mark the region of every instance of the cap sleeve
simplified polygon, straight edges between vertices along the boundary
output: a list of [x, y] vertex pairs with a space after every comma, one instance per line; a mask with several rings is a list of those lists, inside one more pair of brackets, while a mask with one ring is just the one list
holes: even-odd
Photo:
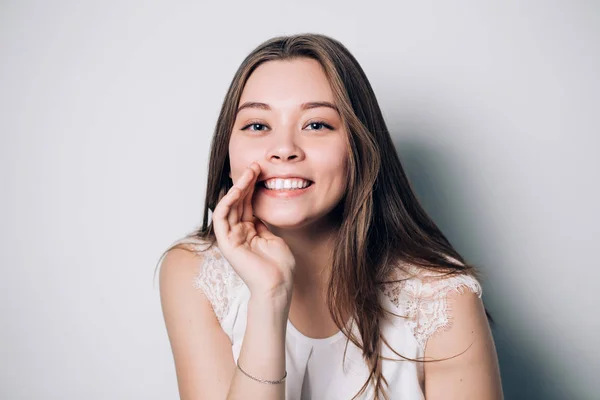
[[407, 296], [406, 312], [408, 325], [412, 331], [419, 345], [424, 348], [429, 338], [437, 332], [450, 328], [452, 322], [451, 313], [451, 307], [448, 301], [448, 295], [453, 292], [464, 293], [467, 289], [481, 297], [482, 293], [481, 285], [473, 276], [461, 274], [446, 276], [426, 276], [412, 278], [406, 282], [405, 288]]
[[482, 290], [480, 282], [473, 276], [465, 274], [454, 274], [450, 275], [440, 272], [435, 272], [404, 264], [404, 272], [399, 272], [396, 278], [401, 278], [399, 282], [384, 284], [383, 292], [398, 309], [405, 318], [405, 322], [413, 334], [419, 346], [424, 349], [429, 338], [436, 333], [450, 328], [452, 321], [452, 312], [448, 297], [452, 292], [463, 293], [469, 290], [481, 298]]
[[217, 318], [220, 324], [227, 315], [238, 288], [243, 284], [243, 281], [227, 261], [220, 251], [216, 244], [209, 248], [209, 244], [197, 238], [186, 238], [177, 242], [186, 246], [199, 255], [203, 259], [194, 278], [193, 285], [195, 288], [201, 290], [208, 299]]

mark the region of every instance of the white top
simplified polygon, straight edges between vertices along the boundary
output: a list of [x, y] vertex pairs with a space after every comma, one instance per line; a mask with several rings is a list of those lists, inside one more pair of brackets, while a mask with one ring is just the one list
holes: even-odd
[[[418, 359], [423, 357], [426, 342], [433, 334], [448, 327], [450, 323], [446, 298], [449, 292], [467, 289], [481, 296], [482, 290], [478, 281], [470, 276], [460, 275], [440, 277], [437, 273], [402, 264], [410, 273], [402, 271], [404, 281], [381, 285], [380, 300], [384, 308], [407, 318], [402, 318], [391, 315], [381, 320], [381, 331], [392, 347], [401, 355], [409, 358]], [[362, 356], [362, 351], [349, 340], [345, 361], [342, 368], [346, 338], [341, 331], [329, 338], [317, 339], [307, 337], [298, 331], [288, 319], [286, 339], [286, 400], [350, 400], [360, 389], [368, 378], [369, 369]], [[207, 296], [223, 329], [231, 340], [234, 359], [237, 363], [245, 331], [250, 291], [215, 245], [204, 254], [203, 260], [193, 284]], [[409, 400], [424, 399], [423, 363], [382, 360], [382, 372], [389, 385], [386, 390], [392, 400]], [[188, 238], [176, 242], [191, 244], [196, 250], [204, 250], [207, 246], [198, 240]], [[399, 358], [383, 343], [382, 355], [395, 360]], [[370, 382], [367, 389], [359, 399], [374, 399]]]

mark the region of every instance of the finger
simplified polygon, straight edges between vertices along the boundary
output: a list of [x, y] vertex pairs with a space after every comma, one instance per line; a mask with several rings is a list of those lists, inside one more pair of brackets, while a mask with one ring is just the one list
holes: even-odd
[[238, 187], [234, 186], [231, 190], [234, 190], [236, 194], [235, 199], [235, 200], [231, 205], [229, 211], [227, 215], [227, 219], [230, 226], [231, 227], [235, 226], [239, 221], [239, 215], [238, 206], [242, 196], [241, 191]]
[[238, 217], [238, 221], [242, 221], [243, 212], [244, 206], [244, 202], [248, 192], [249, 187], [249, 183], [253, 180], [253, 172], [250, 168], [246, 168], [242, 176], [238, 182], [241, 191], [240, 198], [236, 205], [237, 209]]
[[243, 205], [242, 214], [241, 220], [245, 222], [248, 221], [252, 221], [253, 219], [252, 201], [254, 194], [254, 183], [251, 183], [252, 187], [249, 190], [243, 202], [242, 201]]
[[[243, 188], [241, 190], [240, 198], [236, 205], [238, 214], [239, 221], [242, 221], [243, 211], [244, 204], [245, 198], [247, 195], [248, 189], [248, 185], [245, 183]], [[244, 173], [246, 174], [249, 172], [247, 171]]]
[[240, 187], [242, 190], [242, 196], [238, 205], [238, 210], [240, 218], [243, 222], [248, 220], [243, 217], [244, 213], [245, 203], [247, 200], [248, 196], [252, 196], [253, 191], [254, 187], [254, 183], [257, 177], [256, 168], [252, 166], [256, 163], [252, 163], [245, 171], [243, 175], [248, 174], [248, 177], [244, 176], [244, 179], [240, 179]]
[[253, 221], [254, 216], [253, 214], [252, 203], [256, 186], [260, 172], [260, 167], [257, 163], [253, 163], [250, 168], [254, 171], [254, 177], [249, 184], [249, 188], [243, 203], [244, 203], [244, 207], [242, 213], [242, 221]]
[[229, 232], [231, 227], [227, 218], [233, 205], [234, 205], [239, 195], [239, 189], [232, 187], [224, 197], [218, 203], [212, 215], [212, 223], [218, 240], [221, 240], [226, 237]]
[[247, 189], [248, 182], [252, 180], [252, 175], [253, 171], [249, 169], [245, 169], [240, 177], [234, 185], [239, 191], [239, 197], [237, 203], [233, 204], [228, 217], [228, 220], [231, 226], [233, 226], [240, 222], [240, 218], [242, 214], [243, 208], [243, 200], [245, 193]]

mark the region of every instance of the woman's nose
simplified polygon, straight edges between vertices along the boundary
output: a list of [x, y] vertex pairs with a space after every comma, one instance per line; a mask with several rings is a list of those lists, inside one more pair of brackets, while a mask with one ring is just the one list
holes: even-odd
[[279, 135], [275, 134], [276, 138], [271, 148], [268, 153], [268, 158], [271, 162], [294, 161], [298, 161], [304, 158], [304, 154], [300, 146], [296, 143], [293, 132], [280, 132]]

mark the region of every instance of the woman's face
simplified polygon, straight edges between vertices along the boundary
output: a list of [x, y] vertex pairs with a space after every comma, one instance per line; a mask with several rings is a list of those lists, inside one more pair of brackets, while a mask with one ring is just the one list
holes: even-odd
[[327, 215], [342, 199], [346, 189], [346, 173], [348, 158], [345, 138], [347, 134], [339, 114], [335, 108], [333, 92], [320, 64], [313, 59], [303, 58], [290, 61], [271, 61], [261, 64], [250, 76], [243, 90], [229, 145], [231, 176], [234, 184], [251, 162], [256, 162], [262, 167], [253, 199], [254, 215], [269, 225], [281, 228], [299, 228], [315, 222]]

